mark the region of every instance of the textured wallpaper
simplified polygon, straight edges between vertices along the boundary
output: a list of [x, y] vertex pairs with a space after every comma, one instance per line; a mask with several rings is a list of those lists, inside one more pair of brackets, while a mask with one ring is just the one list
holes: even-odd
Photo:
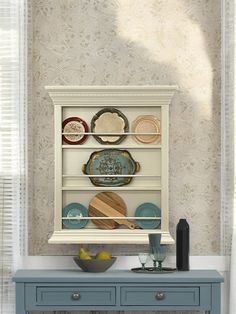
[[[217, 255], [220, 251], [220, 0], [110, 0], [31, 0], [32, 15], [29, 56], [30, 69], [29, 141], [30, 145], [29, 158], [29, 178], [30, 198], [29, 221], [29, 254], [34, 255], [72, 255], [77, 251], [78, 245], [49, 245], [47, 242], [53, 230], [54, 162], [53, 141], [53, 106], [44, 88], [45, 85], [138, 85], [177, 84], [180, 90], [174, 97], [170, 109], [170, 231], [175, 238], [175, 228], [179, 218], [187, 218], [191, 231], [191, 255]], [[131, 245], [106, 246], [112, 254], [136, 254], [147, 247]], [[102, 246], [87, 245], [91, 251], [100, 249]], [[176, 253], [173, 245], [169, 253]]]

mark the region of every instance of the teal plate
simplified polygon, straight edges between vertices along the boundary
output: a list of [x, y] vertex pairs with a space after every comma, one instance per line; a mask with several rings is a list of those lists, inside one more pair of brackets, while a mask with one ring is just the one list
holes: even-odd
[[[137, 207], [136, 211], [135, 212], [135, 217], [161, 217], [161, 209], [154, 204], [152, 203], [147, 203], [149, 202], [145, 203], [144, 203]], [[160, 226], [161, 221], [160, 219], [152, 220], [142, 220], [137, 219], [135, 221], [138, 226], [143, 229], [154, 229]]]
[[[92, 176], [88, 177], [95, 186], [102, 186], [109, 187], [122, 186], [130, 183], [132, 179], [132, 176], [125, 177], [125, 175], [133, 175], [138, 172], [140, 167], [139, 163], [134, 160], [131, 155], [127, 150], [111, 149], [104, 149], [106, 150], [96, 151], [92, 153], [87, 163], [83, 165], [82, 169], [83, 173]], [[93, 177], [94, 174], [97, 177]], [[112, 177], [113, 174], [116, 177]], [[102, 177], [98, 176], [102, 175]], [[121, 175], [121, 177], [118, 176]]]
[[[63, 208], [62, 212], [62, 216], [65, 217], [74, 217], [78, 216], [83, 217], [87, 217], [88, 215], [88, 211], [82, 204], [78, 203], [70, 203]], [[88, 221], [87, 219], [63, 219], [62, 222], [64, 227], [68, 229], [79, 229], [83, 228], [87, 225]]]

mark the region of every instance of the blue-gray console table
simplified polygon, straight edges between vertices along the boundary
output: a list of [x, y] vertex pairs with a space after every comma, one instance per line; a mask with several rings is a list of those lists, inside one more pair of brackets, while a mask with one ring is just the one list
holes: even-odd
[[123, 311], [169, 311], [186, 310], [205, 311], [212, 314], [220, 314], [220, 307], [221, 293], [220, 285], [224, 278], [215, 270], [195, 270], [184, 272], [176, 272], [162, 275], [142, 274], [134, 273], [128, 270], [123, 270], [109, 271], [102, 273], [88, 273], [77, 270], [18, 270], [13, 278], [16, 284], [16, 314], [24, 314], [30, 311], [78, 311], [82, 310], [95, 311]]

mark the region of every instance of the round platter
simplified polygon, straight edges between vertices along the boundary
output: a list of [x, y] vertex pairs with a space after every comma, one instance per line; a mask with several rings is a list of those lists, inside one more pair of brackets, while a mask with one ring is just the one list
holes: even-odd
[[71, 117], [66, 119], [65, 119], [62, 124], [62, 132], [65, 133], [80, 133], [82, 134], [67, 135], [63, 135], [63, 141], [68, 144], [71, 145], [76, 145], [84, 143], [88, 136], [89, 135], [83, 134], [89, 132], [89, 128], [87, 124], [84, 120], [79, 117]]
[[[107, 205], [108, 206], [114, 210], [115, 210], [118, 215], [122, 215], [125, 216], [127, 207], [124, 201], [117, 193], [111, 192], [101, 192], [97, 194], [91, 199], [88, 209], [89, 213], [89, 216], [94, 217], [109, 217], [109, 213], [106, 214], [106, 211], [102, 210], [102, 208], [107, 208]], [[114, 220], [113, 219], [107, 220], [106, 220], [95, 219], [91, 220], [98, 228], [103, 229], [113, 229], [118, 228], [119, 224]]]
[[[125, 133], [129, 131], [129, 124], [127, 119], [125, 115], [120, 111], [114, 108], [105, 108], [94, 114], [96, 115], [92, 118], [91, 125], [91, 131], [94, 133]], [[119, 144], [124, 140], [126, 136], [124, 135], [118, 135], [114, 136], [110, 135], [94, 135], [94, 137], [99, 143], [104, 144]]]
[[134, 137], [135, 141], [142, 144], [155, 144], [160, 142], [160, 138], [161, 138], [160, 134], [146, 134], [148, 135], [142, 134], [138, 134], [139, 133], [160, 133], [160, 123], [159, 119], [155, 116], [151, 115], [141, 115], [136, 118], [132, 123], [132, 131], [133, 133], [137, 133]]
[[[160, 217], [161, 215], [161, 209], [154, 204], [152, 203], [146, 202], [148, 203], [144, 203], [138, 206], [135, 212], [135, 217]], [[154, 229], [158, 227], [160, 225], [161, 221], [160, 219], [146, 220], [145, 218], [144, 220], [136, 219], [136, 224], [142, 229]]]
[[88, 221], [87, 219], [69, 219], [71, 217], [78, 217], [76, 216], [83, 217], [88, 217], [88, 211], [82, 204], [78, 203], [70, 203], [63, 208], [62, 213], [62, 218], [67, 217], [68, 219], [63, 219], [62, 222], [64, 227], [68, 229], [79, 229], [83, 228], [87, 225]]

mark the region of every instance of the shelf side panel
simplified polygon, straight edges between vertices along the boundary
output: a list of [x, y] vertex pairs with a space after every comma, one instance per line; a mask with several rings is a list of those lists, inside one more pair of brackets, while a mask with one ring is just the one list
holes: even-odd
[[162, 221], [162, 229], [167, 232], [169, 229], [169, 208], [168, 204], [169, 198], [169, 184], [168, 180], [169, 176], [169, 170], [168, 172], [169, 166], [169, 131], [168, 133], [169, 125], [169, 107], [167, 106], [163, 106], [161, 112], [161, 125], [162, 141], [161, 162], [161, 186], [162, 190], [161, 197]]
[[54, 203], [54, 231], [58, 231], [62, 229], [61, 219], [62, 215], [62, 149], [61, 140], [62, 142], [61, 133], [62, 109], [62, 106], [54, 106], [54, 110], [55, 136], [54, 134], [55, 141], [54, 146], [55, 144], [55, 157], [54, 155], [55, 163], [55, 189], [54, 194], [55, 192]]

